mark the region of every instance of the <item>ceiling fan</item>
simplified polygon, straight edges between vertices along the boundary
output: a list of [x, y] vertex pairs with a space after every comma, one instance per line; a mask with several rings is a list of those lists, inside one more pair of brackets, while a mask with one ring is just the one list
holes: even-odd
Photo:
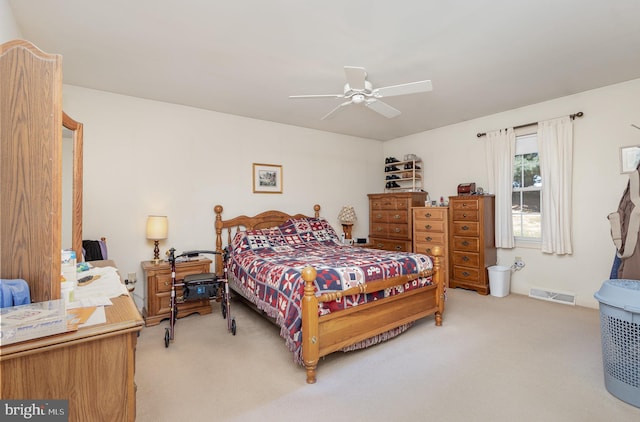
[[379, 100], [382, 98], [417, 93], [432, 91], [432, 84], [430, 80], [426, 80], [415, 82], [378, 88], [374, 89], [371, 83], [367, 79], [367, 73], [365, 69], [361, 67], [344, 66], [347, 82], [344, 86], [343, 94], [296, 95], [288, 97], [293, 99], [304, 98], [332, 98], [345, 99], [348, 100], [340, 104], [322, 118], [324, 120], [330, 117], [339, 110], [351, 104], [356, 104], [363, 105], [380, 114], [388, 118], [392, 118], [397, 116], [402, 113], [393, 107]]

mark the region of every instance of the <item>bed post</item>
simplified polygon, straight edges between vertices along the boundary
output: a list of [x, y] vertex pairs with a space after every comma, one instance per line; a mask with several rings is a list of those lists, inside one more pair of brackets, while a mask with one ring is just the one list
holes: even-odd
[[317, 273], [313, 267], [308, 266], [302, 270], [302, 277], [305, 282], [304, 295], [302, 302], [302, 356], [307, 374], [307, 383], [312, 384], [316, 382], [316, 369], [319, 359], [319, 331], [318, 308], [318, 301], [315, 295], [315, 288], [314, 283]]
[[219, 253], [215, 255], [215, 272], [218, 277], [222, 277], [223, 275], [222, 234], [222, 219], [221, 214], [224, 208], [220, 205], [216, 205], [214, 208], [215, 216], [216, 245], [215, 251]]
[[438, 309], [435, 314], [435, 318], [436, 326], [442, 326], [442, 315], [444, 311], [445, 293], [444, 280], [441, 273], [442, 269], [441, 264], [442, 250], [440, 246], [436, 246], [433, 248], [434, 266], [434, 280], [437, 286], [436, 295], [436, 303]]
[[314, 214], [315, 218], [319, 218], [320, 216], [320, 210], [321, 208], [319, 204], [315, 204], [313, 208], [314, 208]]

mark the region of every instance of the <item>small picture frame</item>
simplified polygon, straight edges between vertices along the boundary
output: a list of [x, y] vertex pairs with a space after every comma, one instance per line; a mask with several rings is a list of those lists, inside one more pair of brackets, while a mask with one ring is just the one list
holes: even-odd
[[282, 165], [266, 164], [253, 163], [253, 193], [269, 193], [282, 194]]
[[629, 173], [635, 171], [640, 161], [640, 145], [636, 145], [634, 146], [626, 146], [620, 148], [620, 174]]

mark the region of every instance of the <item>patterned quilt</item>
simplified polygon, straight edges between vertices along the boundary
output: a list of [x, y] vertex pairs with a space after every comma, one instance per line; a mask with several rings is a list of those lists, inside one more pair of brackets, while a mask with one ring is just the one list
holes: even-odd
[[[294, 353], [294, 360], [301, 363], [301, 300], [304, 294], [304, 283], [300, 272], [310, 264], [318, 271], [315, 286], [318, 294], [343, 290], [359, 284], [401, 275], [412, 274], [432, 268], [432, 261], [428, 256], [409, 253], [384, 251], [366, 248], [347, 246], [341, 243], [336, 233], [329, 223], [323, 218], [290, 219], [275, 228], [238, 232], [233, 239], [228, 264], [228, 275], [231, 286], [273, 318], [281, 328], [281, 334], [290, 350]], [[360, 294], [343, 298], [339, 300], [322, 304], [318, 311], [320, 315], [368, 302], [423, 286], [431, 283], [431, 277], [417, 279], [395, 288], [370, 294]]]

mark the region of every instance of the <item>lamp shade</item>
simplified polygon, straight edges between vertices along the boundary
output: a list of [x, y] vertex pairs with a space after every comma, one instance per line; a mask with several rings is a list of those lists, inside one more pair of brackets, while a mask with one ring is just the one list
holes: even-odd
[[160, 240], [168, 238], [168, 220], [166, 216], [148, 216], [146, 228], [146, 235], [147, 239], [152, 240]]
[[355, 211], [353, 206], [343, 206], [339, 213], [338, 218], [339, 222], [342, 224], [354, 224], [357, 219]]

